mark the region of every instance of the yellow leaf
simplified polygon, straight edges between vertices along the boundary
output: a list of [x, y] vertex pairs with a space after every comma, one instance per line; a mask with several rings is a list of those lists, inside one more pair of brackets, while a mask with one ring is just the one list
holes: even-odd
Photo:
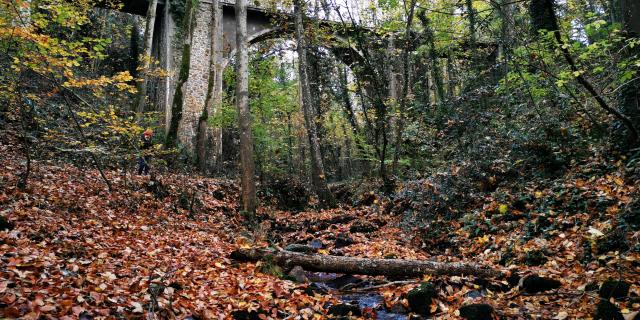
[[503, 214], [507, 213], [508, 209], [508, 206], [505, 204], [501, 204], [499, 207], [499, 211], [502, 215]]

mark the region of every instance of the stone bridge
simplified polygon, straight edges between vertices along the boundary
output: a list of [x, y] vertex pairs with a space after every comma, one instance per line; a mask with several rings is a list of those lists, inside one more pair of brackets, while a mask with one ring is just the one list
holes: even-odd
[[[234, 3], [219, 0], [220, 10], [213, 10], [212, 0], [199, 0], [195, 15], [196, 25], [193, 33], [189, 77], [185, 89], [182, 120], [180, 124], [178, 138], [188, 151], [193, 151], [199, 116], [202, 112], [207, 94], [211, 63], [211, 54], [215, 55], [213, 58], [216, 78], [214, 82], [214, 96], [218, 99], [212, 105], [219, 103], [222, 95], [222, 72], [234, 55], [236, 31], [236, 20]], [[170, 0], [158, 0], [152, 50], [152, 55], [159, 63], [162, 68], [169, 71], [169, 77], [150, 84], [148, 93], [155, 105], [156, 110], [164, 111], [166, 116], [165, 123], [170, 123], [172, 99], [179, 65], [181, 61], [181, 41], [177, 38], [178, 30], [171, 13]], [[259, 8], [250, 6], [247, 11], [247, 25], [248, 37], [251, 44], [273, 38], [292, 37], [295, 31], [293, 25], [294, 18], [291, 14], [280, 12], [272, 12]], [[349, 66], [362, 57], [350, 44], [343, 28], [332, 28], [337, 30], [333, 36], [334, 42], [329, 49], [340, 59]], [[120, 11], [141, 15], [146, 15], [148, 4], [145, 0], [123, 0]], [[336, 22], [320, 21], [319, 23], [327, 27], [336, 26]], [[214, 12], [221, 16], [212, 20]], [[209, 114], [213, 114], [212, 106], [208, 106]], [[213, 25], [212, 21], [217, 21], [217, 25]]]

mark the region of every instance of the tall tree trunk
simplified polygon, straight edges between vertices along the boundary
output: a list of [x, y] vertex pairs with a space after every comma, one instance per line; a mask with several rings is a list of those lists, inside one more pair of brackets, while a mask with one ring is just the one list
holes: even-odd
[[447, 82], [448, 84], [447, 97], [451, 99], [455, 96], [456, 87], [456, 83], [453, 79], [454, 71], [453, 59], [451, 50], [449, 50], [446, 60]]
[[[636, 129], [640, 128], [640, 81], [636, 78], [625, 84], [621, 89], [618, 99], [622, 113], [629, 117], [632, 124]], [[640, 37], [640, 3], [636, 0], [620, 0], [624, 34], [625, 37], [629, 39], [637, 37]], [[636, 46], [635, 47], [627, 46], [623, 52], [627, 59], [636, 59], [640, 58], [640, 47]], [[634, 146], [634, 142], [630, 141], [631, 146]], [[640, 141], [635, 141], [635, 143], [639, 143]]]
[[235, 8], [236, 18], [236, 102], [240, 132], [241, 185], [242, 190], [243, 210], [250, 213], [255, 213], [257, 205], [255, 177], [254, 148], [251, 127], [251, 114], [249, 106], [248, 77], [248, 52], [247, 29], [247, 0], [236, 0]]
[[348, 81], [347, 77], [346, 66], [341, 68], [337, 66], [338, 70], [339, 82], [340, 92], [340, 96], [342, 100], [344, 109], [347, 116], [347, 119], [352, 127], [352, 131], [356, 134], [360, 133], [360, 128], [357, 121], [349, 93], [348, 88]]
[[137, 78], [138, 74], [139, 56], [140, 58], [139, 47], [139, 29], [138, 24], [135, 18], [133, 18], [132, 27], [130, 38], [130, 46], [129, 55], [130, 55], [128, 63], [129, 65], [129, 73], [133, 78]]
[[473, 7], [473, 0], [466, 0], [467, 17], [469, 22], [470, 41], [470, 45], [472, 52], [473, 53], [474, 53], [476, 42], [477, 35], [476, 34], [476, 12], [474, 8]]
[[[396, 125], [394, 148], [394, 155], [392, 165], [392, 172], [397, 173], [402, 144], [402, 136], [405, 123], [405, 113], [409, 92], [410, 77], [409, 72], [410, 64], [409, 53], [411, 49], [411, 29], [413, 21], [415, 8], [416, 4], [416, 0], [411, 0], [408, 8], [407, 21], [405, 32], [404, 45], [402, 58], [403, 66], [403, 81], [402, 94], [399, 106], [399, 113]], [[405, 8], [406, 6], [406, 0], [405, 2]]]
[[419, 18], [424, 29], [425, 41], [427, 41], [429, 58], [431, 63], [431, 73], [435, 88], [435, 97], [438, 103], [442, 103], [445, 98], [445, 90], [444, 86], [442, 73], [442, 69], [438, 61], [438, 54], [436, 50], [433, 30], [431, 26], [431, 21], [426, 15], [426, 11], [420, 11], [418, 14], [418, 18]]
[[148, 81], [147, 74], [150, 64], [152, 49], [156, 16], [157, 0], [150, 0], [146, 17], [146, 24], [144, 38], [143, 56], [140, 57], [142, 69], [142, 79], [138, 80], [137, 87], [138, 92], [137, 94], [136, 111], [140, 120], [142, 118], [142, 114], [145, 110], [146, 100], [147, 83]]
[[310, 94], [307, 72], [307, 60], [305, 39], [303, 22], [304, 8], [300, 0], [294, 0], [295, 14], [295, 21], [297, 48], [299, 63], [299, 78], [303, 112], [310, 146], [311, 162], [311, 176], [312, 184], [322, 207], [332, 207], [336, 205], [335, 200], [328, 188], [324, 171], [323, 160], [321, 156], [316, 124], [313, 114], [313, 109], [311, 105], [311, 92]]
[[207, 156], [207, 122], [210, 114], [212, 114], [215, 106], [215, 97], [217, 93], [217, 87], [218, 73], [221, 72], [219, 65], [219, 55], [220, 53], [218, 49], [219, 43], [222, 39], [218, 37], [219, 33], [219, 29], [222, 25], [220, 20], [221, 16], [221, 12], [218, 0], [213, 0], [211, 5], [212, 7], [212, 13], [210, 29], [211, 46], [210, 53], [208, 87], [204, 106], [198, 124], [196, 138], [196, 147], [197, 161], [200, 171], [204, 173], [206, 170]]
[[187, 0], [186, 3], [185, 15], [183, 29], [185, 32], [183, 42], [182, 55], [178, 78], [174, 95], [171, 108], [171, 117], [165, 140], [165, 148], [174, 148], [177, 144], [177, 135], [179, 126], [182, 116], [184, 100], [183, 97], [185, 86], [189, 77], [191, 54], [191, 50], [193, 31], [195, 28], [196, 19], [195, 18], [195, 2], [198, 0]]
[[638, 131], [633, 122], [629, 117], [607, 103], [604, 99], [591, 83], [585, 77], [578, 67], [565, 42], [561, 35], [554, 7], [554, 0], [533, 0], [530, 4], [530, 13], [534, 27], [534, 31], [545, 29], [552, 32], [560, 50], [563, 56], [573, 73], [577, 75], [576, 80], [594, 99], [601, 108], [619, 120], [627, 127], [629, 134], [629, 141], [631, 145], [635, 145], [640, 141], [640, 137]]

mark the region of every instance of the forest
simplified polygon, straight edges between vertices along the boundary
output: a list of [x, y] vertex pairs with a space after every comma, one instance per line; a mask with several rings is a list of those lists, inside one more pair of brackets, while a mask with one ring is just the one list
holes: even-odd
[[0, 319], [394, 319], [551, 319], [640, 320], [640, 0], [0, 0]]

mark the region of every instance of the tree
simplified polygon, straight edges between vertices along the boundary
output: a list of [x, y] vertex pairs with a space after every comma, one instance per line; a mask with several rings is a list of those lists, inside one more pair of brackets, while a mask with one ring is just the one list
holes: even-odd
[[[625, 83], [621, 89], [618, 100], [620, 107], [622, 113], [630, 118], [631, 123], [636, 129], [640, 127], [640, 81], [637, 77], [637, 72], [636, 77]], [[620, 0], [624, 35], [628, 41], [633, 41], [633, 38], [640, 37], [640, 2], [632, 0]], [[628, 45], [623, 52], [624, 56], [628, 59], [640, 59], [640, 46], [636, 45]], [[631, 140], [631, 146], [635, 143]], [[640, 141], [635, 141], [636, 144]]]
[[318, 197], [320, 202], [323, 207], [331, 207], [335, 206], [335, 200], [327, 186], [322, 157], [321, 155], [316, 123], [311, 104], [311, 95], [309, 87], [307, 71], [308, 66], [303, 21], [304, 9], [300, 0], [294, 0], [297, 49], [299, 64], [299, 77], [302, 106], [310, 147], [311, 169], [311, 179], [314, 190]]
[[142, 118], [142, 114], [145, 110], [146, 99], [147, 83], [148, 81], [146, 73], [150, 65], [152, 46], [154, 34], [154, 29], [156, 17], [157, 0], [150, 0], [146, 17], [146, 24], [144, 38], [144, 42], [143, 55], [140, 57], [142, 69], [142, 79], [139, 80], [137, 87], [138, 93], [136, 105], [136, 112], [139, 114], [138, 117]]
[[247, 0], [236, 0], [235, 8], [236, 16], [236, 105], [238, 116], [238, 120], [240, 131], [240, 148], [241, 170], [241, 189], [243, 205], [243, 210], [250, 213], [254, 213], [256, 209], [257, 203], [255, 181], [255, 171], [253, 139], [251, 129], [251, 114], [249, 106], [248, 77], [248, 53], [247, 30]]
[[551, 32], [564, 58], [575, 76], [576, 81], [594, 98], [600, 107], [623, 123], [627, 128], [629, 132], [629, 139], [634, 146], [640, 140], [640, 136], [637, 129], [632, 121], [629, 117], [607, 103], [607, 102], [588, 79], [584, 75], [584, 71], [580, 70], [569, 50], [569, 46], [562, 37], [554, 7], [554, 0], [533, 0], [530, 4], [530, 13], [534, 31], [537, 32], [544, 30]]
[[410, 38], [416, 4], [416, 0], [411, 0], [408, 8], [405, 0], [405, 8], [407, 11], [407, 20], [404, 39], [404, 44], [402, 56], [403, 69], [403, 81], [402, 94], [399, 107], [399, 114], [396, 125], [393, 162], [392, 167], [393, 172], [397, 171], [400, 154], [401, 152], [403, 128], [405, 124], [405, 113], [409, 92], [409, 84], [410, 76], [409, 72], [410, 64], [410, 58], [411, 42]]
[[183, 105], [184, 101], [183, 97], [185, 86], [189, 77], [191, 54], [191, 50], [193, 31], [195, 28], [195, 22], [196, 0], [187, 0], [186, 2], [185, 17], [183, 23], [184, 37], [183, 41], [182, 56], [180, 65], [178, 78], [171, 108], [171, 118], [169, 123], [165, 140], [165, 148], [171, 148], [177, 146], [177, 138], [178, 128], [182, 117]]

